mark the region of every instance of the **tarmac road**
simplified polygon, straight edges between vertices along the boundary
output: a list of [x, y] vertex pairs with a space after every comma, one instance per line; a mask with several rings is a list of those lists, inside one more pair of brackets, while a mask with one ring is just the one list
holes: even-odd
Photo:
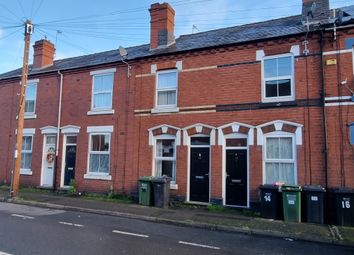
[[176, 226], [101, 215], [46, 209], [6, 203], [0, 203], [0, 255], [31, 255], [37, 254], [42, 255], [83, 254], [87, 255], [94, 254], [142, 254], [158, 255], [167, 254], [191, 254], [195, 255], [224, 254], [309, 254], [314, 255], [318, 254], [325, 255], [354, 254], [354, 248], [339, 246], [306, 242], [248, 235], [222, 232]]

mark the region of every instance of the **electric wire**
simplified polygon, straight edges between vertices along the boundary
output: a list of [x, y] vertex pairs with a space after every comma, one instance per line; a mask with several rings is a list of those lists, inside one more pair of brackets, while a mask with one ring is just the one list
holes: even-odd
[[[58, 40], [64, 42], [64, 43], [69, 45], [74, 48], [79, 50], [85, 54], [90, 54], [93, 53], [89, 50], [81, 46], [76, 45], [68, 41], [64, 40], [60, 38], [58, 38]], [[37, 31], [42, 34], [46, 39], [47, 35], [52, 36], [50, 37], [55, 38], [55, 36], [39, 28], [37, 28]], [[62, 35], [66, 37], [64, 34]], [[69, 39], [70, 41], [70, 38]]]
[[35, 1], [33, 0], [32, 0], [30, 12], [30, 16], [29, 16], [32, 21], [33, 10]]
[[3, 4], [0, 3], [0, 7], [1, 7], [6, 10], [16, 18], [17, 20], [22, 21], [20, 17], [19, 18], [17, 14], [16, 14], [8, 8]]
[[36, 15], [40, 9], [42, 5], [44, 0], [41, 0], [41, 1], [38, 6], [36, 10], [34, 12], [33, 16], [31, 16], [31, 19], [34, 20], [36, 16]]
[[7, 36], [0, 37], [0, 40], [3, 40], [15, 34], [21, 30], [22, 30], [22, 27], [18, 29], [6, 35]]
[[19, 0], [17, 0], [17, 2], [20, 7], [22, 13], [25, 18], [26, 18], [26, 14], [22, 4], [21, 5], [21, 1]]

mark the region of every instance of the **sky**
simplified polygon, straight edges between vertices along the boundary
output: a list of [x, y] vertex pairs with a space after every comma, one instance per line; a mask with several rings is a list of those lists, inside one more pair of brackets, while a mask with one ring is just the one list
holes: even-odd
[[[127, 1], [119, 0], [6, 0], [0, 0], [0, 74], [22, 66], [24, 41], [23, 40], [23, 24], [28, 18], [34, 25], [34, 32], [31, 39], [31, 45], [38, 40], [46, 38], [55, 44], [56, 51], [55, 59], [60, 59], [116, 49], [120, 46], [127, 47], [149, 43], [150, 23], [149, 8], [152, 3], [158, 2], [158, 0], [133, 0]], [[175, 21], [175, 36], [201, 32], [216, 29], [278, 18], [286, 16], [297, 15], [301, 13], [302, 0], [215, 0], [164, 0], [172, 5], [176, 12]], [[331, 8], [354, 5], [354, 0], [330, 0]], [[33, 48], [31, 47], [29, 58], [29, 64], [33, 62]]]

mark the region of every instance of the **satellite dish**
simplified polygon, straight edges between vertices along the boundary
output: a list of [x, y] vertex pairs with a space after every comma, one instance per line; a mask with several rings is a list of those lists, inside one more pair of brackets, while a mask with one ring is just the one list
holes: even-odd
[[120, 46], [119, 47], [119, 53], [122, 59], [125, 59], [126, 58], [128, 54], [126, 49], [124, 47]]

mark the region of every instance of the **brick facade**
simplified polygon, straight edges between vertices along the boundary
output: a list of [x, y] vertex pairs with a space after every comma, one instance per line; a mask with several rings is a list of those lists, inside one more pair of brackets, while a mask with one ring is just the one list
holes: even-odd
[[[350, 99], [346, 99], [347, 104], [341, 106], [342, 98], [326, 100], [335, 97], [352, 96], [348, 88], [353, 90], [353, 50], [344, 51], [344, 38], [349, 38], [354, 29], [348, 28], [338, 30], [335, 42], [332, 31], [310, 33], [307, 38], [305, 34], [210, 48], [138, 59], [131, 61], [131, 76], [127, 78], [127, 66], [120, 62], [116, 63], [62, 71], [63, 79], [62, 105], [60, 127], [78, 126], [76, 153], [75, 181], [79, 191], [98, 192], [115, 192], [131, 194], [137, 194], [137, 183], [139, 176], [154, 175], [154, 142], [156, 137], [165, 135], [176, 138], [175, 160], [176, 170], [176, 181], [172, 191], [173, 195], [189, 201], [190, 155], [190, 136], [201, 135], [210, 137], [210, 163], [209, 182], [210, 200], [225, 204], [226, 177], [225, 162], [225, 137], [239, 137], [247, 139], [248, 204], [258, 201], [258, 188], [264, 181], [264, 136], [278, 132], [293, 136], [295, 148], [296, 183], [300, 185], [310, 184], [331, 187], [354, 187], [354, 147], [350, 144], [348, 124], [354, 122], [354, 106]], [[56, 72], [45, 74], [30, 75], [30, 79], [37, 79], [36, 118], [25, 120], [25, 128], [35, 128], [32, 153], [32, 175], [21, 175], [21, 185], [32, 186], [42, 186], [44, 136], [40, 129], [48, 126], [57, 127], [60, 84], [60, 74]], [[0, 79], [0, 145], [0, 182], [10, 182], [15, 138], [17, 94], [20, 87], [18, 78]], [[256, 55], [261, 51], [266, 57], [281, 54], [294, 54], [294, 99], [286, 102], [262, 102], [262, 61]], [[111, 126], [113, 130], [110, 134], [110, 179], [84, 178], [88, 172], [89, 127]], [[92, 102], [92, 72], [115, 68], [113, 88], [113, 112], [102, 114], [89, 114]], [[173, 69], [178, 71], [177, 110], [169, 112], [154, 111], [156, 107], [156, 72]], [[61, 188], [63, 180], [64, 162], [64, 136], [62, 128], [59, 135], [58, 155], [55, 166], [55, 188]], [[305, 39], [308, 43], [309, 55], [303, 55]], [[336, 65], [327, 65], [327, 60], [336, 60]], [[323, 54], [321, 50], [321, 37], [323, 45]], [[326, 93], [323, 98], [323, 84]], [[345, 86], [340, 84], [346, 80]]]

